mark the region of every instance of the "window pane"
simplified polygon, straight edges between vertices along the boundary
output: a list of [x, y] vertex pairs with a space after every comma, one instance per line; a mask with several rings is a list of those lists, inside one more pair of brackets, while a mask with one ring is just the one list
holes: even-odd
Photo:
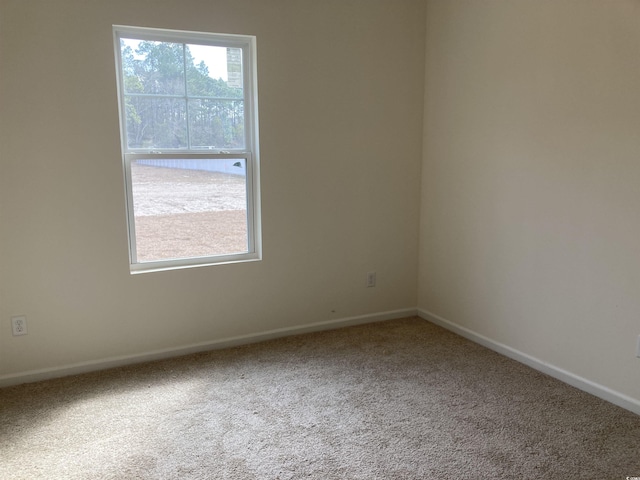
[[127, 136], [127, 148], [162, 149], [160, 148], [187, 148], [187, 127], [186, 100], [177, 98], [149, 97], [126, 96], [125, 101]]
[[137, 160], [131, 163], [131, 171], [136, 241], [137, 261], [144, 262], [183, 258], [246, 253], [248, 249], [246, 173], [246, 160], [242, 158], [232, 159], [153, 159]]
[[205, 97], [243, 99], [242, 50], [238, 48], [231, 48], [190, 44], [186, 46], [187, 68], [186, 74], [188, 95], [192, 97]]
[[184, 44], [154, 41], [143, 41], [131, 39], [121, 39], [121, 51], [125, 93], [136, 93], [160, 95], [185, 95], [184, 54]]
[[228, 148], [244, 148], [244, 102], [240, 100], [223, 100], [198, 99], [189, 101], [189, 119], [191, 142], [191, 146], [195, 148], [204, 148], [208, 147], [221, 149]]

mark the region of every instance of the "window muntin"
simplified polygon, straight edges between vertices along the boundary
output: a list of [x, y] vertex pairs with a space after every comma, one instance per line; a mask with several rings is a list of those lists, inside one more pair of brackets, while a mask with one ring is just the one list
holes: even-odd
[[132, 272], [208, 264], [259, 259], [260, 254], [255, 62], [255, 37], [194, 33], [130, 27], [114, 27], [119, 89], [122, 144], [126, 183], [131, 267]]

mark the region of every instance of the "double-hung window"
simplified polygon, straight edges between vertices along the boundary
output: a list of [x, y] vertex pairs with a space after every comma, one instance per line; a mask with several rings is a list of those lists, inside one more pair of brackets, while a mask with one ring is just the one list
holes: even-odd
[[255, 37], [116, 26], [114, 27], [122, 149], [125, 176], [131, 272], [135, 272], [261, 259], [260, 238], [259, 181]]

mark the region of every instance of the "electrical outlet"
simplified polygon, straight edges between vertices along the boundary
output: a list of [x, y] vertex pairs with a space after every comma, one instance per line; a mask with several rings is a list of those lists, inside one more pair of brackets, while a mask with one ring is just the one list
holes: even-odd
[[27, 335], [27, 323], [26, 316], [15, 316], [11, 318], [12, 330], [13, 336]]
[[376, 272], [369, 272], [367, 275], [367, 279], [366, 286], [369, 287], [375, 287], [376, 285]]

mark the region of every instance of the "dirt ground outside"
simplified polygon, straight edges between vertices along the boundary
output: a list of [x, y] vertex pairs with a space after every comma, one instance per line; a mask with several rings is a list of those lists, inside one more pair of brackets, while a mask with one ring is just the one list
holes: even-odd
[[139, 262], [247, 252], [246, 180], [244, 176], [202, 171], [169, 168], [132, 164], [132, 182], [135, 218], [137, 256]]

